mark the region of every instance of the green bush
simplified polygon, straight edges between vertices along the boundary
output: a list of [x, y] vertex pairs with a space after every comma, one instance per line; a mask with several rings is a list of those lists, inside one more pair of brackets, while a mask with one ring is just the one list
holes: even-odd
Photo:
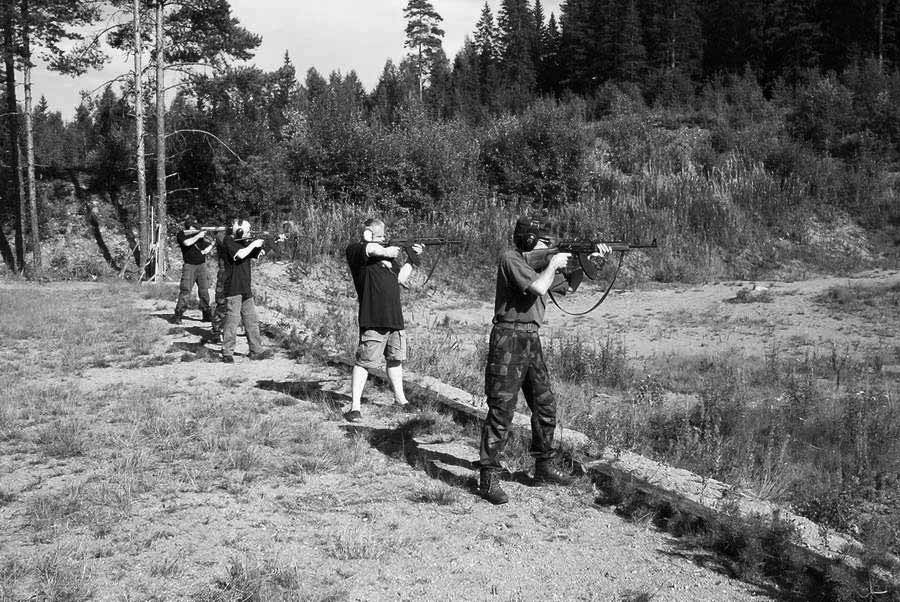
[[547, 206], [556, 206], [578, 198], [585, 183], [588, 169], [587, 161], [594, 134], [584, 118], [584, 108], [580, 101], [562, 105], [554, 101], [538, 101], [529, 107], [520, 117], [506, 116], [495, 121], [487, 131], [481, 146], [479, 159], [485, 183], [497, 189], [497, 193], [518, 199], [522, 198]]

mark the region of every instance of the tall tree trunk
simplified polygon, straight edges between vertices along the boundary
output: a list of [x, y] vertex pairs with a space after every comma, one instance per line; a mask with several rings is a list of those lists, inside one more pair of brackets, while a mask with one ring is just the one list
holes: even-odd
[[157, 208], [156, 212], [158, 225], [157, 268], [157, 275], [164, 275], [167, 264], [167, 248], [166, 173], [165, 118], [165, 41], [163, 33], [165, 5], [164, 0], [157, 0], [156, 9], [156, 88], [157, 138], [157, 155], [156, 159], [157, 171]]
[[16, 180], [14, 204], [14, 239], [16, 263], [16, 270], [21, 272], [24, 268], [24, 241], [22, 223], [22, 177], [19, 158], [18, 114], [16, 98], [15, 79], [15, 44], [13, 10], [12, 6], [8, 5], [4, 9], [4, 62], [6, 74], [7, 126], [10, 143], [10, 166]]
[[142, 54], [140, 29], [140, 0], [133, 0], [133, 17], [135, 50], [134, 59], [134, 71], [136, 138], [136, 159], [138, 204], [139, 208], [140, 250], [138, 262], [143, 278], [149, 279], [151, 272], [149, 264], [151, 240], [150, 221], [146, 191], [145, 162], [144, 133], [144, 113], [142, 89]]
[[33, 256], [32, 267], [35, 275], [39, 275], [42, 268], [39, 223], [36, 194], [32, 108], [30, 34], [28, 27], [29, 19], [29, 0], [22, 0], [21, 7], [23, 26], [22, 42], [23, 52], [24, 115], [25, 128], [26, 183], [30, 222], [31, 239]]
[[878, 62], [879, 68], [883, 68], [883, 54], [884, 26], [884, 6], [885, 0], [878, 0], [878, 31], [877, 35], [878, 41], [877, 40], [878, 48]]

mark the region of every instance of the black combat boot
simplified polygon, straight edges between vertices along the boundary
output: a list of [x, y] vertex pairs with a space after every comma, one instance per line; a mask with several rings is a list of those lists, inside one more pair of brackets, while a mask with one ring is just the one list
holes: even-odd
[[498, 505], [507, 503], [509, 498], [500, 485], [499, 471], [495, 469], [482, 468], [480, 472], [480, 482], [478, 492], [480, 496], [494, 505]]
[[173, 315], [172, 323], [178, 325], [182, 324], [182, 312], [175, 311], [174, 316]]
[[567, 474], [557, 469], [553, 464], [551, 460], [538, 460], [535, 465], [534, 475], [533, 479], [535, 483], [539, 483], [556, 484], [566, 486], [570, 485], [575, 482], [575, 477]]

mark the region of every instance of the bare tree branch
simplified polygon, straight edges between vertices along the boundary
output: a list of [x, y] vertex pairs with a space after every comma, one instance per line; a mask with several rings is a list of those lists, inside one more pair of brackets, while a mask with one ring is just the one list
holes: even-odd
[[227, 150], [243, 164], [248, 164], [228, 146], [225, 142], [215, 135], [205, 130], [193, 129], [178, 129], [166, 135], [167, 138], [176, 134], [192, 132], [206, 135], [214, 139], [224, 146]]

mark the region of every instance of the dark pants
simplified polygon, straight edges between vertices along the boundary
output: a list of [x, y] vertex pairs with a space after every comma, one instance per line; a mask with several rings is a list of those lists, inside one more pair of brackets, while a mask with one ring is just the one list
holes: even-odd
[[242, 323], [248, 340], [250, 353], [260, 353], [263, 349], [258, 324], [258, 319], [253, 298], [242, 299], [241, 295], [227, 297], [228, 312], [224, 322], [222, 338], [222, 356], [233, 356], [238, 323]]
[[215, 306], [211, 322], [211, 331], [214, 333], [221, 333], [228, 309], [227, 300], [225, 293], [225, 284], [226, 272], [224, 267], [220, 267], [217, 273], [214, 302]]
[[179, 295], [175, 308], [175, 314], [179, 316], [183, 314], [192, 291], [195, 284], [197, 284], [200, 309], [206, 317], [210, 310], [209, 287], [208, 276], [205, 264], [198, 265], [186, 263], [183, 266], [181, 275]]
[[530, 452], [538, 460], [549, 459], [554, 456], [552, 446], [556, 422], [556, 402], [550, 387], [549, 375], [543, 356], [539, 334], [536, 326], [522, 325], [525, 330], [517, 329], [500, 324], [494, 326], [491, 332], [485, 376], [485, 392], [487, 396], [488, 413], [482, 431], [480, 451], [480, 467], [485, 468], [501, 468], [499, 456], [506, 444], [516, 407], [519, 389], [522, 390], [531, 413], [532, 440]]

